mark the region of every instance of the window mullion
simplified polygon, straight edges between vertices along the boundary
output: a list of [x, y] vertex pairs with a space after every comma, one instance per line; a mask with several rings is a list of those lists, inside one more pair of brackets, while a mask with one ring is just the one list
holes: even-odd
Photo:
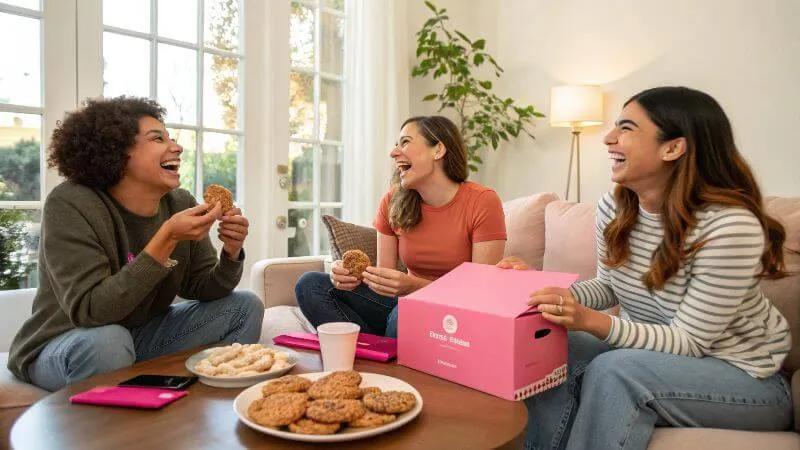
[[157, 4], [157, 0], [150, 0], [150, 69], [149, 74], [150, 78], [149, 85], [151, 99], [158, 100], [157, 84], [158, 64], [158, 45], [157, 32], [158, 20], [157, 13], [158, 9]]
[[198, 4], [197, 26], [197, 43], [199, 47], [197, 54], [196, 93], [196, 98], [197, 106], [196, 111], [197, 115], [196, 120], [198, 127], [196, 135], [195, 166], [195, 195], [198, 199], [201, 198], [203, 190], [203, 133], [204, 129], [203, 116], [203, 89], [204, 65], [204, 53], [203, 49], [204, 35], [204, 0], [197, 0]]

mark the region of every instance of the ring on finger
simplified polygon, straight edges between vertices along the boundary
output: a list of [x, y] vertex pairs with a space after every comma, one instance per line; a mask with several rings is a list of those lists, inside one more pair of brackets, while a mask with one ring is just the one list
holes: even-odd
[[564, 302], [564, 297], [560, 295], [559, 296], [559, 301], [558, 306], [563, 306]]
[[563, 311], [563, 307], [560, 303], [558, 306], [557, 304], [557, 309], [558, 315], [562, 315]]

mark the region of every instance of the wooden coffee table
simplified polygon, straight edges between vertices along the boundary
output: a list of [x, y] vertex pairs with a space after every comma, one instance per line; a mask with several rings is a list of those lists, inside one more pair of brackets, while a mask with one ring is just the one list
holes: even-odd
[[[184, 366], [185, 360], [199, 349], [144, 361], [124, 369], [94, 377], [54, 393], [33, 405], [15, 423], [11, 432], [11, 447], [21, 449], [113, 449], [132, 448], [151, 450], [165, 448], [219, 449], [248, 448], [312, 448], [312, 444], [286, 440], [257, 432], [240, 423], [233, 409], [233, 399], [243, 390], [215, 388], [198, 383], [189, 388], [189, 395], [157, 411], [69, 404], [68, 397], [99, 385], [113, 385], [140, 374], [189, 375]], [[475, 448], [520, 447], [527, 419], [527, 410], [523, 403], [508, 401], [395, 364], [357, 360], [355, 370], [383, 374], [404, 380], [416, 388], [424, 398], [423, 410], [415, 420], [400, 428], [371, 438], [334, 444], [331, 448], [407, 449], [412, 448]], [[322, 372], [320, 356], [315, 352], [298, 351], [299, 361], [291, 373]]]

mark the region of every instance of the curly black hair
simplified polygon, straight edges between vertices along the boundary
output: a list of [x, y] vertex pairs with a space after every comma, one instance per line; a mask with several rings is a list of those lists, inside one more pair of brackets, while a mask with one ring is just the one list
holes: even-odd
[[67, 114], [66, 118], [58, 124], [52, 135], [49, 147], [48, 166], [57, 168], [60, 174], [72, 182], [94, 188], [105, 189], [118, 183], [122, 177], [129, 158], [128, 153], [135, 143], [135, 136], [139, 133], [138, 122], [142, 117], [151, 117], [163, 122], [166, 110], [152, 99], [122, 96], [108, 99], [88, 99], [83, 108]]

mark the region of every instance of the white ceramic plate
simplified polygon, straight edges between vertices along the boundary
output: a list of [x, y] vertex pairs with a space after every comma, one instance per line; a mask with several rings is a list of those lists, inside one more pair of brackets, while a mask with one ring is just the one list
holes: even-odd
[[[422, 410], [423, 400], [418, 391], [411, 385], [399, 379], [379, 374], [360, 372], [362, 379], [361, 387], [379, 387], [383, 391], [393, 390], [410, 392], [415, 395], [417, 402], [415, 407], [411, 410], [398, 416], [396, 421], [378, 427], [365, 429], [353, 428], [346, 427], [337, 433], [329, 435], [309, 435], [294, 433], [280, 429], [259, 425], [249, 419], [247, 414], [247, 410], [252, 401], [262, 398], [261, 387], [268, 382], [260, 383], [249, 388], [240, 393], [234, 401], [234, 411], [243, 423], [254, 430], [270, 435], [292, 440], [311, 442], [337, 442], [355, 440], [370, 437], [396, 429], [406, 424], [416, 417]], [[331, 372], [317, 372], [297, 375], [313, 381]]]
[[241, 388], [248, 387], [263, 381], [282, 376], [292, 370], [296, 364], [298, 356], [296, 352], [288, 348], [272, 345], [266, 345], [265, 348], [271, 348], [277, 352], [287, 353], [288, 357], [289, 367], [278, 370], [271, 370], [262, 374], [243, 377], [233, 377], [211, 376], [202, 374], [194, 370], [195, 365], [201, 360], [207, 358], [215, 348], [210, 348], [197, 353], [186, 360], [185, 365], [187, 370], [197, 376], [200, 382], [211, 386], [225, 388]]

